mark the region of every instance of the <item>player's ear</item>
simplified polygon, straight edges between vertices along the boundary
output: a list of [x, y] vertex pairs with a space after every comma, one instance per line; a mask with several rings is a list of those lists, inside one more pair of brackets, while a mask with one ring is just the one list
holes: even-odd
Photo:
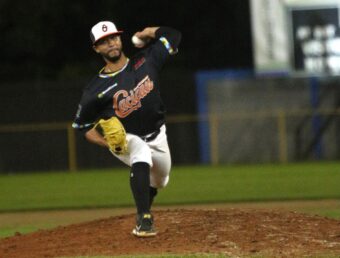
[[98, 53], [99, 53], [99, 50], [98, 50], [96, 45], [94, 45], [92, 46], [95, 52]]

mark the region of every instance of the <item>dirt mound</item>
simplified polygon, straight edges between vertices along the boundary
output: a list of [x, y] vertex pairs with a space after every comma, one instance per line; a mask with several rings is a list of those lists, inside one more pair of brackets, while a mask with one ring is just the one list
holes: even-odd
[[59, 227], [52, 230], [42, 230], [26, 235], [17, 234], [12, 237], [0, 239], [0, 257], [7, 258], [39, 258], [69, 256], [155, 254], [174, 253], [178, 254], [195, 253], [222, 253], [232, 256], [257, 255], [265, 255], [271, 257], [300, 257], [305, 255], [330, 254], [340, 254], [340, 221], [316, 216], [310, 216], [294, 212], [259, 210], [231, 209], [223, 210], [212, 209], [208, 210], [192, 210], [179, 209], [171, 210], [154, 211], [155, 225], [159, 233], [155, 238], [139, 239], [131, 235], [131, 231], [134, 226], [135, 218], [133, 214], [114, 217], [63, 227]]

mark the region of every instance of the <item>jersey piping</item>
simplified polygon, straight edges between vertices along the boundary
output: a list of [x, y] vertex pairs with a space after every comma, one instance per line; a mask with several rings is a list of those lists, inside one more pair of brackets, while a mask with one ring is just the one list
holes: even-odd
[[113, 77], [120, 73], [128, 66], [129, 62], [129, 58], [127, 58], [127, 61], [125, 65], [119, 70], [115, 72], [106, 74], [102, 73], [105, 68], [104, 66], [99, 72], [99, 77], [104, 78], [108, 78]]

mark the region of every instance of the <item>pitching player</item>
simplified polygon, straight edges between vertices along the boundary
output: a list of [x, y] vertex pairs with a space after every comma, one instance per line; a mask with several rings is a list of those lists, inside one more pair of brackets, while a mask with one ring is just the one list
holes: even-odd
[[135, 33], [134, 42], [135, 46], [141, 49], [133, 58], [126, 57], [122, 49], [121, 31], [117, 30], [115, 24], [109, 21], [102, 21], [92, 27], [90, 34], [94, 50], [103, 57], [106, 64], [84, 89], [73, 126], [83, 132], [87, 140], [98, 145], [109, 148], [108, 140], [95, 126], [100, 119], [118, 118], [125, 128], [126, 134], [126, 146], [120, 146], [116, 149], [110, 149], [114, 156], [131, 167], [130, 180], [130, 185], [134, 198], [137, 210], [136, 226], [131, 233], [139, 237], [147, 237], [156, 235], [153, 225], [153, 217], [150, 212], [151, 206], [158, 189], [167, 186], [171, 165], [171, 159], [167, 139], [165, 121], [165, 108], [160, 95], [159, 73], [168, 58], [177, 53], [177, 49], [181, 39], [181, 33], [173, 28], [165, 27], [148, 27], [141, 31]]

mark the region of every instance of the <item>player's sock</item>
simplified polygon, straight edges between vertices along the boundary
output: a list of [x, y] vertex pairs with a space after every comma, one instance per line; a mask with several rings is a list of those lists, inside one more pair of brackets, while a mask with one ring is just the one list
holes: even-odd
[[142, 162], [137, 162], [132, 165], [130, 177], [130, 185], [134, 198], [137, 209], [137, 213], [140, 214], [145, 213], [149, 213], [150, 211], [150, 192], [149, 188], [150, 182], [150, 167], [148, 163]]
[[153, 203], [154, 198], [157, 194], [158, 192], [157, 188], [151, 187], [150, 185], [150, 200], [149, 198], [150, 210]]

